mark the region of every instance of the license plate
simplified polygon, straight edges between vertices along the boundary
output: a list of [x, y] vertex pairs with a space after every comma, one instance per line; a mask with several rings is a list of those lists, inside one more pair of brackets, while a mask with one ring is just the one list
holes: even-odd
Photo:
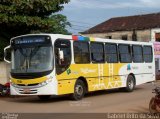
[[23, 92], [26, 93], [30, 93], [31, 92], [30, 89], [24, 89]]

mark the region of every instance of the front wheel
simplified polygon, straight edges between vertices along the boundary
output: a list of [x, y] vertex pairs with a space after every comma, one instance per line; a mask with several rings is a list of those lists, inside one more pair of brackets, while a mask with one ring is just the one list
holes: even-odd
[[127, 79], [125, 91], [130, 92], [132, 92], [134, 90], [135, 86], [135, 80], [133, 76], [131, 75], [129, 75]]
[[74, 88], [74, 92], [71, 97], [73, 100], [81, 100], [84, 96], [86, 92], [86, 88], [84, 82], [81, 80], [77, 80]]

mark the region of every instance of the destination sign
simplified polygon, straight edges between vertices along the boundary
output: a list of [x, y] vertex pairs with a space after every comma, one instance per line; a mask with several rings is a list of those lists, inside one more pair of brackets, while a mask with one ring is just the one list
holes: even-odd
[[37, 43], [42, 43], [46, 41], [43, 39], [26, 39], [20, 40], [22, 39], [16, 39], [15, 42], [15, 44], [24, 44]]
[[43, 45], [47, 44], [51, 44], [51, 41], [49, 36], [27, 36], [18, 38], [12, 40], [12, 46], [15, 46], [26, 45], [24, 46], [29, 45], [34, 45], [45, 44]]

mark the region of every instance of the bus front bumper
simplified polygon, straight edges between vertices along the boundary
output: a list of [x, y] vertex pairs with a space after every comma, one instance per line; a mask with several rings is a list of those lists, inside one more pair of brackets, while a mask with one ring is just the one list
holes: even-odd
[[43, 86], [37, 86], [39, 85], [35, 86], [20, 86], [11, 84], [10, 87], [10, 91], [11, 95], [58, 95], [57, 90], [57, 82], [52, 81], [52, 82], [49, 83]]

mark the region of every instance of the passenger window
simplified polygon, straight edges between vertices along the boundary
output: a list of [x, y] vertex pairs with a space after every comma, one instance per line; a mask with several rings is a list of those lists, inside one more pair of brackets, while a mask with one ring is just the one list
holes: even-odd
[[118, 63], [118, 59], [117, 46], [116, 44], [105, 44], [105, 54], [106, 58], [105, 58], [108, 63]]
[[88, 42], [80, 41], [74, 41], [73, 48], [74, 46], [74, 57], [75, 63], [79, 64], [83, 64], [90, 63], [90, 58], [89, 47], [89, 43]]
[[143, 61], [143, 53], [142, 46], [134, 45], [132, 46], [133, 56], [133, 62], [138, 63], [142, 63]]
[[132, 61], [131, 56], [131, 52], [130, 45], [119, 45], [119, 50], [120, 62], [123, 63], [131, 63]]
[[148, 63], [151, 63], [153, 60], [153, 54], [152, 47], [150, 46], [144, 46], [143, 49], [143, 53], [144, 61]]
[[90, 46], [91, 50], [91, 58], [93, 63], [104, 63], [104, 50], [103, 43], [99, 43], [91, 42]]

